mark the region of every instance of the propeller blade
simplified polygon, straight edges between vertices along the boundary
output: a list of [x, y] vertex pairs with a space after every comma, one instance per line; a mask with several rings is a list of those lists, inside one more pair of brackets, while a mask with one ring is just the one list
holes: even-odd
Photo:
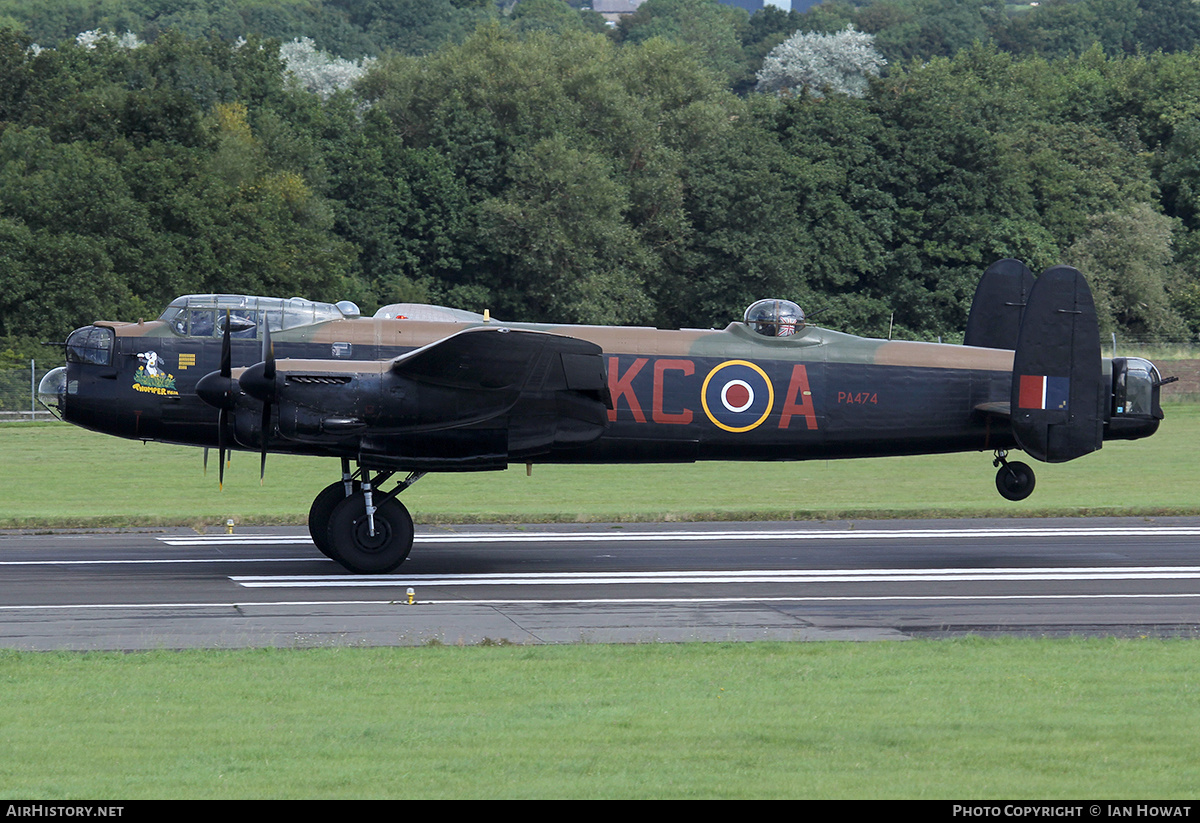
[[275, 380], [276, 368], [273, 344], [271, 337], [269, 325], [264, 323], [263, 329], [264, 333], [263, 344], [263, 359], [265, 366], [263, 374], [267, 380]]
[[263, 329], [263, 378], [264, 382], [271, 384], [271, 391], [262, 398], [263, 405], [261, 423], [260, 482], [260, 486], [263, 485], [269, 433], [271, 426], [271, 402], [274, 397], [274, 383], [276, 375], [276, 366], [269, 322], [264, 318]]
[[260, 464], [260, 486], [263, 485], [265, 474], [265, 465], [267, 453], [268, 435], [271, 423], [271, 407], [269, 401], [263, 403], [263, 408], [261, 424], [261, 441]]
[[205, 447], [203, 450], [203, 472], [206, 477], [207, 472], [207, 468], [209, 456], [209, 448]]
[[219, 490], [223, 490], [223, 478], [227, 459], [225, 441], [226, 417], [226, 412], [223, 408], [219, 411], [218, 420], [218, 438], [219, 460]]
[[227, 309], [222, 338], [221, 360], [220, 371], [220, 375], [228, 379], [231, 375], [231, 319], [230, 310]]

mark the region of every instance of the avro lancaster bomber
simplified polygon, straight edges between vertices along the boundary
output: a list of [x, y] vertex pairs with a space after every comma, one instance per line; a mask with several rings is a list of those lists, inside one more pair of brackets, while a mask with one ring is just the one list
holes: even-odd
[[963, 345], [869, 339], [809, 325], [796, 303], [775, 299], [757, 301], [725, 329], [692, 330], [513, 323], [462, 310], [415, 304], [389, 305], [364, 318], [354, 304], [218, 294], [180, 296], [154, 322], [97, 322], [72, 332], [66, 343], [67, 366], [51, 371], [40, 384], [41, 401], [70, 423], [121, 437], [218, 449], [222, 475], [228, 450], [271, 452], [329, 456], [341, 462], [341, 477], [318, 494], [310, 509], [309, 528], [316, 547], [348, 569], [363, 574], [391, 572], [409, 555], [414, 535], [412, 518], [398, 496], [427, 472], [500, 470], [513, 463], [646, 463], [739, 460], [782, 461], [977, 451], [992, 452], [998, 491], [1011, 501], [1028, 497], [1036, 482], [1030, 465], [1007, 458], [1017, 448], [1038, 461], [1065, 462], [1101, 448], [1103, 441], [1153, 435], [1162, 418], [1159, 371], [1146, 359], [1101, 357], [1096, 309], [1082, 274], [1059, 265], [1036, 277], [1020, 262], [1006, 259], [987, 269], [976, 292]]

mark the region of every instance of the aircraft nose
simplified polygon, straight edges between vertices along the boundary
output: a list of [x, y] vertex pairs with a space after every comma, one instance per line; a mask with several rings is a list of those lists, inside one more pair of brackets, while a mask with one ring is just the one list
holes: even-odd
[[62, 419], [65, 403], [67, 384], [66, 367], [59, 367], [50, 371], [41, 379], [38, 389], [38, 399], [55, 417]]

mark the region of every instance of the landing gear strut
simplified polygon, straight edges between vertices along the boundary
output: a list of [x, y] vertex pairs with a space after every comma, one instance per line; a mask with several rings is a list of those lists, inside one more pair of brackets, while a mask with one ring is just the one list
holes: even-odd
[[392, 572], [407, 558], [413, 542], [414, 530], [412, 518], [406, 508], [396, 497], [425, 473], [412, 473], [388, 493], [381, 492], [379, 487], [393, 476], [393, 472], [382, 472], [373, 476], [364, 467], [351, 474], [348, 460], [343, 460], [343, 479], [328, 486], [317, 495], [310, 509], [308, 522], [310, 535], [321, 552], [353, 572], [360, 574], [378, 574]]
[[1007, 450], [997, 450], [993, 464], [998, 470], [996, 477], [996, 485], [1000, 494], [1008, 500], [1017, 501], [1025, 499], [1033, 492], [1035, 485], [1035, 476], [1031, 467], [1023, 462], [1017, 461], [1011, 462], [1007, 461]]

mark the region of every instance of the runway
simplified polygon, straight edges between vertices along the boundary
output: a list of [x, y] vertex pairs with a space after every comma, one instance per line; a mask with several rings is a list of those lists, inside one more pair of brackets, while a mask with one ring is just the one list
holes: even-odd
[[234, 535], [185, 531], [0, 536], [0, 647], [21, 649], [130, 650], [146, 649], [508, 643], [879, 640], [964, 634], [1191, 636], [1200, 635], [1200, 518], [1039, 520], [479, 526], [419, 530], [411, 557], [396, 575], [353, 576], [319, 554], [302, 528], [239, 529]]

